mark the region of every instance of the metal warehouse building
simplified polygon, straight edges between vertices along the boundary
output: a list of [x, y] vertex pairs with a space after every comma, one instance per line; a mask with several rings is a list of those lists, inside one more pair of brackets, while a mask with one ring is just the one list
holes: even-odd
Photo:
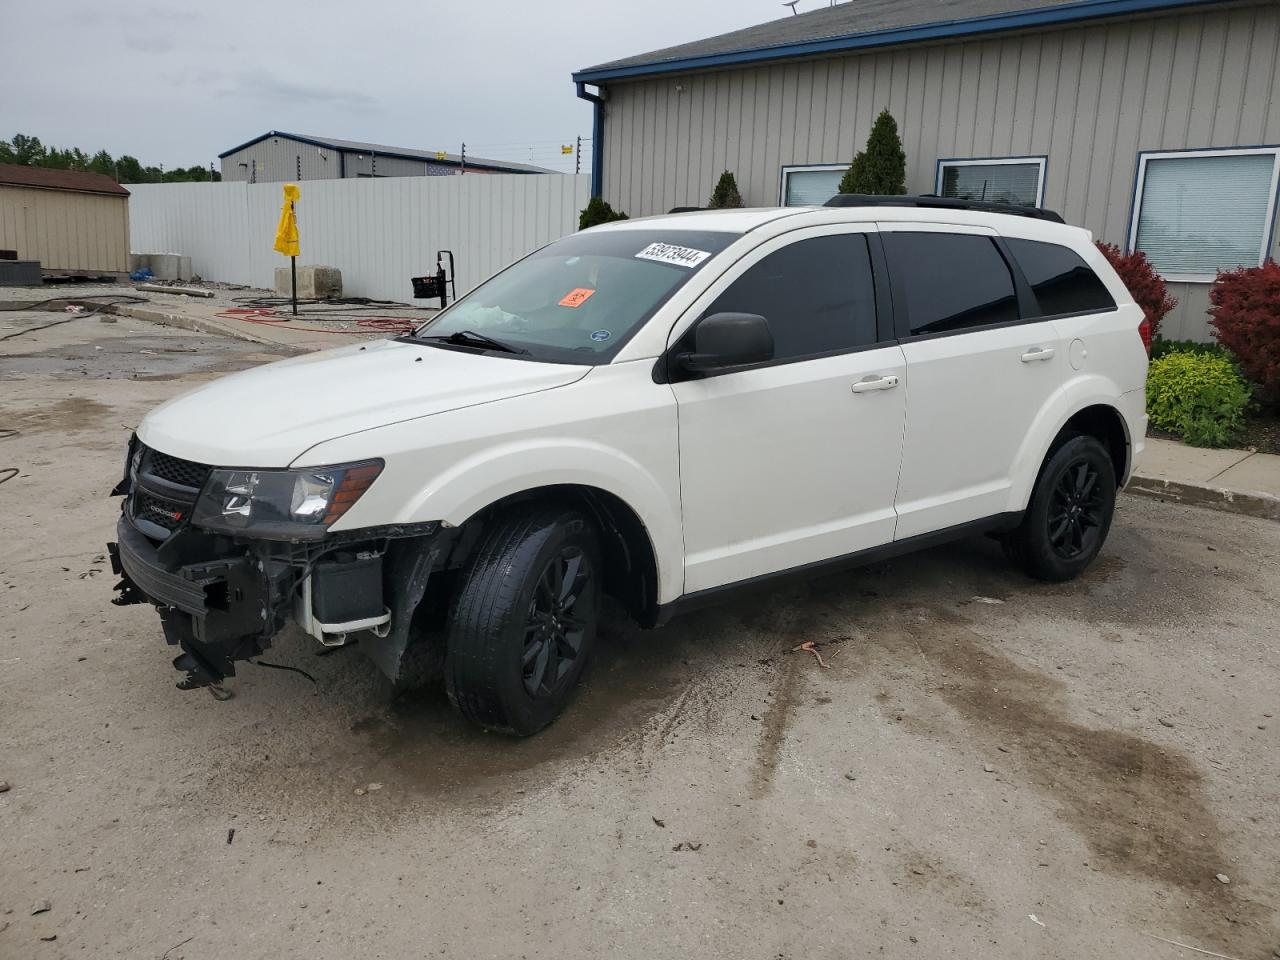
[[465, 157], [440, 151], [428, 151], [337, 139], [269, 131], [219, 155], [222, 181], [279, 182], [324, 179], [452, 175], [460, 173], [544, 174], [554, 171], [530, 165], [469, 156]]
[[129, 254], [129, 192], [108, 176], [87, 172], [49, 169], [20, 165], [0, 165], [0, 249], [16, 251], [17, 260], [39, 261], [43, 274], [90, 275], [127, 274]]
[[1144, 250], [1181, 302], [1162, 327], [1166, 337], [1206, 338], [1208, 285], [1219, 271], [1276, 256], [1275, 225], [1280, 147], [1280, 5], [1273, 0], [1060, 0], [857, 0], [691, 43], [592, 67], [574, 75], [579, 95], [596, 103], [593, 191], [633, 217], [706, 202], [721, 171], [732, 170], [748, 205], [824, 203], [884, 107], [897, 119], [908, 163], [907, 191], [1042, 204], [1124, 248]]

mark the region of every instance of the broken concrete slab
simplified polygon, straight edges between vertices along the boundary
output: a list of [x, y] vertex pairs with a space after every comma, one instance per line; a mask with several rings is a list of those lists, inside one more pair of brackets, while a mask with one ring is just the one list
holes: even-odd
[[[299, 299], [327, 299], [340, 297], [342, 293], [342, 279], [341, 272], [338, 268], [310, 265], [306, 266], [298, 265], [297, 270], [297, 295]], [[276, 293], [282, 296], [291, 296], [292, 291], [290, 266], [275, 268], [274, 280]]]

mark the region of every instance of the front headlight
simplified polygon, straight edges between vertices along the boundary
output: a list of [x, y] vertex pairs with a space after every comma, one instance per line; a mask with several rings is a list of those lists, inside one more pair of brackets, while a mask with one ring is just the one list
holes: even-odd
[[362, 496], [383, 469], [383, 460], [371, 460], [352, 464], [284, 470], [213, 470], [191, 517], [194, 525], [213, 532], [292, 540], [318, 539]]

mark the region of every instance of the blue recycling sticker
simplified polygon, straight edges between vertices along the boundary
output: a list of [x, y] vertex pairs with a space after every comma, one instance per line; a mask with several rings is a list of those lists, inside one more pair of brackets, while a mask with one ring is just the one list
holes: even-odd
[[589, 335], [591, 339], [596, 342], [604, 342], [611, 338], [611, 332], [607, 330], [596, 330]]

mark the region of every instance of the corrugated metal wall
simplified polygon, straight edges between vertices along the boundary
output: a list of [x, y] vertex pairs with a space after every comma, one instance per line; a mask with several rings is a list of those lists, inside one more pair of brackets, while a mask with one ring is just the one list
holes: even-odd
[[[434, 271], [436, 249], [452, 249], [456, 256], [460, 294], [514, 260], [544, 244], [576, 230], [578, 215], [589, 198], [589, 176], [471, 175], [450, 177], [327, 180], [302, 183], [298, 214], [302, 253], [299, 263], [340, 268], [346, 294], [404, 301], [412, 297], [410, 278]], [[275, 268], [289, 262], [271, 249], [283, 196], [280, 184], [196, 183], [133, 186], [130, 247], [140, 253], [178, 253], [191, 256], [193, 271], [208, 279], [272, 288]]]
[[129, 197], [107, 196], [75, 192], [0, 185], [0, 248], [17, 250], [19, 259], [39, 260], [43, 270], [91, 273], [123, 273], [128, 271], [129, 235]]
[[[1280, 144], [1280, 5], [1271, 3], [974, 41], [873, 52], [790, 64], [615, 83], [609, 87], [605, 126], [604, 196], [633, 217], [706, 202], [721, 171], [732, 169], [748, 205], [777, 205], [783, 165], [847, 163], [864, 144], [875, 116], [886, 106], [898, 121], [908, 161], [908, 190], [933, 192], [937, 159], [1047, 155], [1044, 204], [1109, 241], [1126, 244], [1139, 150]], [[1165, 336], [1204, 338], [1207, 284], [1170, 284], [1181, 305], [1165, 322]]]
[[[342, 157], [343, 151], [317, 146], [278, 136], [258, 142], [221, 159], [222, 180], [226, 182], [248, 182], [256, 169], [256, 183], [304, 181], [342, 178], [356, 178], [362, 175], [373, 175], [375, 168], [374, 155], [345, 152], [345, 165]], [[376, 175], [380, 177], [427, 175], [428, 162], [378, 155], [376, 159]]]

